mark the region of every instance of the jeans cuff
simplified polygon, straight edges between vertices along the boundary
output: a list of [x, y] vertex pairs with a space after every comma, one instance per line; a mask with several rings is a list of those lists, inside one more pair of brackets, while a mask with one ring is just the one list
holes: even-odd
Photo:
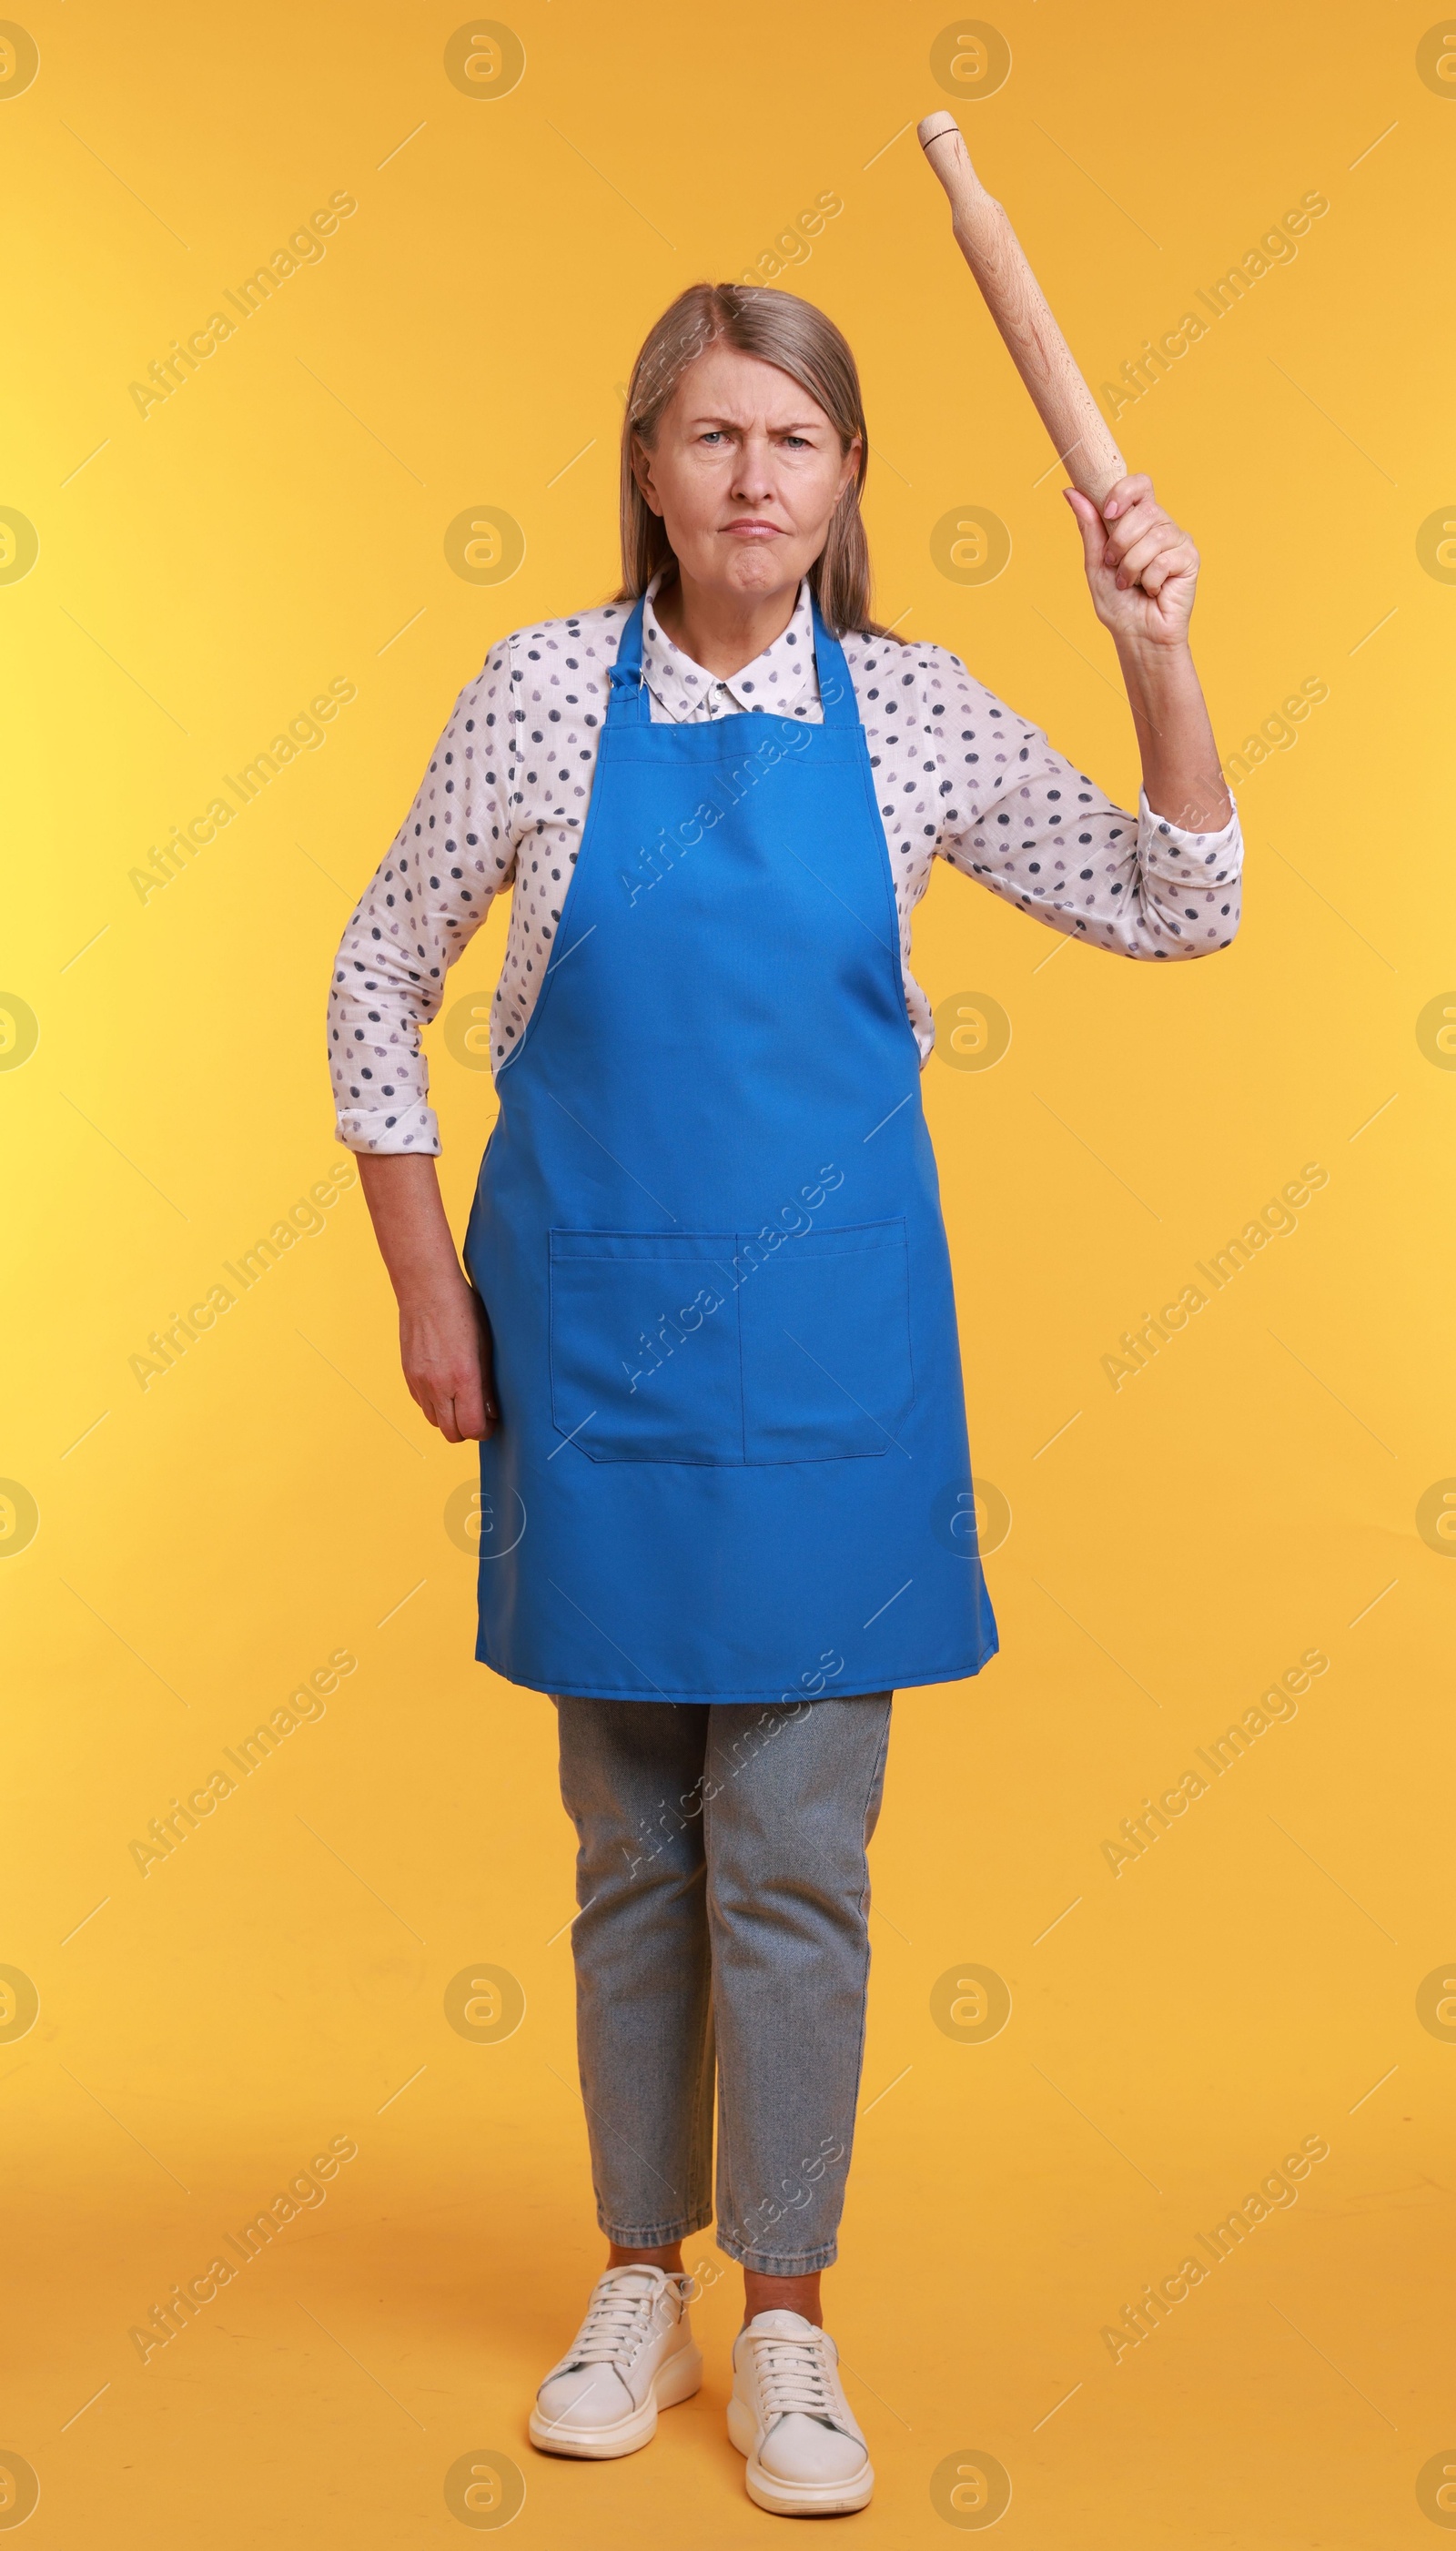
[[834, 2264], [838, 2255], [837, 2241], [831, 2241], [810, 2250], [784, 2255], [777, 2255], [742, 2243], [720, 2225], [714, 2232], [715, 2246], [732, 2260], [751, 2272], [765, 2275], [793, 2276], [813, 2274]]
[[597, 2214], [598, 2227], [614, 2245], [626, 2248], [655, 2248], [668, 2246], [709, 2226], [712, 2220], [711, 2207], [704, 2207], [664, 2223], [642, 2227], [619, 2227], [611, 2223], [599, 2208]]

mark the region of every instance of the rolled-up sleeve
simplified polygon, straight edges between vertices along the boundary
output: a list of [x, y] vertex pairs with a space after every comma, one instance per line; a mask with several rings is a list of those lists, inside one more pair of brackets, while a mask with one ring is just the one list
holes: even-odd
[[447, 972], [477, 930], [495, 895], [512, 882], [515, 855], [511, 819], [513, 732], [510, 644], [503, 641], [456, 702], [405, 821], [352, 915], [337, 953], [328, 1006], [329, 1051], [341, 1144], [363, 1153], [440, 1153], [437, 1115], [428, 1100], [429, 1075], [421, 1038], [440, 1008]]
[[[1192, 832], [1152, 812], [1142, 789], [1136, 814], [1115, 805], [1095, 784], [962, 670], [959, 728], [947, 716], [940, 743], [958, 806], [943, 814], [935, 853], [1040, 922], [1115, 954], [1135, 959], [1191, 959], [1225, 948], [1238, 930], [1241, 910], [1242, 842], [1237, 807], [1218, 833]], [[1009, 735], [1017, 746], [1016, 764], [1008, 772], [1003, 754], [987, 754], [982, 740]], [[995, 791], [977, 803], [977, 774], [990, 763]], [[975, 760], [957, 749], [968, 741], [980, 749]]]

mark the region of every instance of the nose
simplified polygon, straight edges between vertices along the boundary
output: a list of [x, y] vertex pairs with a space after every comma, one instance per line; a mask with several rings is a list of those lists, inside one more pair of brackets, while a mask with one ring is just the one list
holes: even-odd
[[772, 448], [768, 435], [761, 430], [746, 434], [739, 447], [737, 463], [732, 480], [731, 492], [733, 499], [746, 507], [764, 502], [773, 493]]

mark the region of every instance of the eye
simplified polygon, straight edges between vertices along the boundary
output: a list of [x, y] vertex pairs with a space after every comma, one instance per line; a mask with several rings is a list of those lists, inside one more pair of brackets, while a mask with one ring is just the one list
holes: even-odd
[[711, 444], [720, 443], [724, 438], [722, 429], [707, 429], [699, 437], [700, 442], [711, 445]]
[[807, 438], [796, 434], [790, 434], [782, 438], [786, 448], [797, 449], [811, 449]]

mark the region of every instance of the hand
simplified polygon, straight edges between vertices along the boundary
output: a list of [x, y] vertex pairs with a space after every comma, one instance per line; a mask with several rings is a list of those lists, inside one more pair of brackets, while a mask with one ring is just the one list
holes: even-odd
[[374, 1231], [398, 1300], [401, 1361], [409, 1390], [427, 1418], [452, 1443], [490, 1437], [497, 1426], [490, 1334], [483, 1305], [461, 1268], [445, 1214], [434, 1158], [418, 1154], [359, 1154], [360, 1173]]
[[483, 1304], [463, 1274], [453, 1280], [427, 1295], [401, 1302], [399, 1318], [401, 1362], [410, 1392], [429, 1421], [452, 1443], [490, 1438], [500, 1421], [494, 1395], [491, 1345]]
[[1096, 615], [1118, 642], [1165, 647], [1186, 646], [1200, 560], [1193, 544], [1156, 502], [1150, 478], [1139, 472], [1116, 481], [1099, 509], [1076, 488], [1063, 490], [1082, 531], [1087, 574]]

